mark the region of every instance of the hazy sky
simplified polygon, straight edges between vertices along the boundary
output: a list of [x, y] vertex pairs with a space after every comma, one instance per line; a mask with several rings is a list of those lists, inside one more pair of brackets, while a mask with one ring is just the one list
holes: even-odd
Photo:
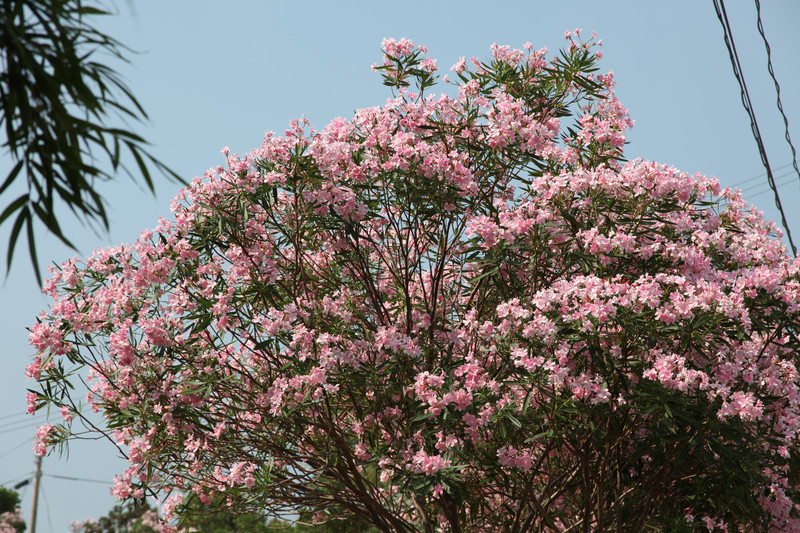
[[[690, 173], [714, 174], [726, 186], [737, 186], [772, 219], [777, 218], [747, 117], [742, 106], [712, 1], [502, 1], [494, 2], [418, 0], [391, 3], [363, 0], [324, 2], [134, 0], [120, 3], [119, 16], [106, 19], [100, 27], [137, 51], [130, 66], [117, 65], [152, 118], [148, 125], [130, 125], [151, 141], [153, 152], [188, 180], [223, 161], [219, 150], [226, 145], [240, 154], [258, 146], [267, 130], [282, 132], [292, 118], [304, 115], [320, 130], [334, 117], [351, 117], [355, 109], [382, 104], [390, 94], [370, 67], [382, 57], [378, 46], [383, 37], [404, 37], [426, 44], [444, 74], [461, 56], [485, 58], [492, 42], [520, 47], [526, 42], [555, 51], [564, 43], [563, 31], [578, 28], [598, 32], [604, 44], [601, 68], [615, 71], [618, 97], [637, 123], [628, 138], [627, 157], [657, 160]], [[25, 366], [31, 353], [25, 329], [49, 303], [39, 292], [24, 249], [19, 250], [14, 267], [0, 290], [2, 370], [0, 374], [0, 482], [7, 487], [30, 476], [33, 470], [32, 439], [37, 420], [24, 416]], [[41, 532], [66, 532], [72, 520], [102, 516], [115, 503], [107, 491], [112, 477], [125, 468], [107, 442], [78, 442], [71, 445], [69, 458], [46, 457], [37, 528]], [[754, 2], [729, 1], [728, 14], [772, 167], [778, 169], [792, 161], [768, 72], [764, 47], [757, 32]], [[159, 216], [169, 217], [169, 202], [178, 187], [164, 180], [153, 197], [122, 176], [118, 182], [98, 187], [107, 199], [112, 228], [110, 234], [97, 234], [75, 223], [66, 225], [84, 257], [98, 247], [134, 241], [142, 230], [156, 226]], [[795, 0], [764, 0], [761, 12], [794, 141], [800, 146], [800, 78], [797, 67], [796, 25], [800, 20], [800, 3]], [[800, 236], [800, 178], [790, 176], [778, 178], [796, 242]], [[42, 263], [60, 262], [75, 254], [52, 239], [41, 239], [39, 253]], [[21, 489], [25, 516], [30, 512], [31, 485]], [[0, 158], [0, 176], [8, 172], [8, 160]], [[5, 250], [7, 230], [0, 231], [0, 245]], [[776, 171], [782, 177], [791, 167]]]

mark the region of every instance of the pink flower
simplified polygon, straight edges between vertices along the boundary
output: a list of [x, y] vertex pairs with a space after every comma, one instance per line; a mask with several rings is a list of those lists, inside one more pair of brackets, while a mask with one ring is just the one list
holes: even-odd
[[33, 392], [27, 392], [26, 395], [26, 410], [27, 414], [34, 414], [36, 411], [36, 406], [37, 394]]
[[723, 419], [732, 416], [737, 416], [745, 421], [753, 421], [761, 419], [763, 412], [763, 404], [761, 400], [756, 398], [753, 393], [747, 393], [740, 391], [735, 391], [728, 400], [724, 402], [718, 413], [719, 418]]
[[74, 416], [68, 406], [62, 406], [60, 409], [60, 413], [65, 423], [66, 422], [70, 422], [73, 418], [74, 420]]
[[409, 471], [420, 474], [431, 475], [445, 468], [448, 468], [451, 464], [449, 460], [444, 458], [440, 455], [429, 455], [424, 450], [420, 450], [414, 454], [411, 460], [406, 467]]
[[47, 446], [50, 441], [55, 429], [51, 424], [47, 423], [42, 426], [37, 426], [35, 438], [34, 453], [39, 456], [45, 456], [47, 451]]

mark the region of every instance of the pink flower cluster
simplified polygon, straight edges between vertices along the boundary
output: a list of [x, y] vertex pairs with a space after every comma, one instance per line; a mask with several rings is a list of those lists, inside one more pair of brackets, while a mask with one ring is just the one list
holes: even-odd
[[13, 511], [7, 511], [0, 514], [0, 533], [17, 533], [25, 528], [25, 521], [22, 517], [21, 510], [18, 508]]
[[34, 452], [37, 456], [46, 456], [47, 446], [51, 439], [55, 430], [55, 427], [48, 423], [47, 423], [42, 426], [37, 426], [36, 434], [35, 437]]

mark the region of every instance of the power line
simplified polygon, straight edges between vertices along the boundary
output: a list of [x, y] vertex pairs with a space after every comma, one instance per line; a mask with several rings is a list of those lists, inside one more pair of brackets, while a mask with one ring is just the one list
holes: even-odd
[[4, 486], [27, 479], [31, 478], [33, 471], [29, 471], [29, 472], [21, 476], [18, 476], [8, 481], [4, 482], [0, 485]]
[[9, 418], [20, 417], [31, 416], [26, 412], [19, 412], [11, 414], [0, 416], [0, 421], [5, 420]]
[[[731, 188], [735, 189], [736, 188], [740, 188], [746, 184], [750, 182], [763, 179], [766, 175], [765, 171], [761, 173], [733, 184]], [[782, 170], [792, 165], [792, 163], [788, 163], [774, 169], [775, 172]]]
[[0, 454], [0, 458], [2, 458], [17, 450], [18, 449], [27, 444], [31, 445], [31, 449], [33, 446], [33, 438], [29, 436], [21, 442], [13, 447], [2, 454]]
[[51, 516], [51, 511], [49, 503], [49, 498], [48, 500], [43, 484], [41, 490], [43, 498], [45, 505], [45, 509], [49, 527], [51, 532], [54, 531]]
[[101, 480], [91, 479], [60, 475], [50, 474], [43, 474], [44, 476], [54, 478], [67, 480], [74, 481], [88, 482], [97, 483], [103, 484], [108, 486], [112, 483], [106, 479], [105, 481]]
[[796, 150], [791, 140], [788, 119], [784, 111], [780, 94], [780, 86], [775, 75], [771, 59], [771, 48], [765, 34], [762, 22], [760, 10], [760, 0], [755, 0], [757, 15], [757, 27], [766, 48], [768, 71], [774, 83], [777, 96], [777, 107], [784, 121], [785, 133], [785, 138], [792, 152], [792, 162], [795, 173], [800, 177], [800, 169], [798, 169], [797, 156]]
[[5, 425], [0, 425], [0, 434], [5, 434], [17, 431], [24, 429], [35, 430], [35, 426], [47, 421], [47, 416], [41, 416], [43, 417], [32, 419], [27, 421], [10, 423]]
[[[761, 190], [758, 194], [760, 194], [764, 191], [769, 191], [768, 185], [764, 183], [756, 183], [741, 189], [742, 194], [750, 196], [753, 194], [747, 195], [748, 191]], [[774, 176], [776, 181], [776, 185], [780, 185], [783, 183], [788, 183], [786, 180], [779, 182], [778, 180], [782, 178], [786, 178], [788, 176], [792, 176], [793, 172], [792, 170], [788, 170], [790, 171]]]
[[736, 49], [730, 25], [725, 8], [723, 0], [713, 0], [715, 9], [723, 29], [725, 43], [728, 50], [735, 77], [740, 87], [742, 103], [750, 119], [751, 129], [758, 148], [762, 163], [766, 169], [768, 183], [774, 194], [775, 203], [780, 215], [793, 255], [797, 257], [797, 249], [794, 244], [777, 188], [774, 180], [755, 115], [746, 85]]
[[0, 430], [5, 427], [17, 425], [23, 423], [37, 421], [46, 420], [49, 416], [45, 413], [39, 413], [34, 415], [26, 415], [27, 418], [16, 420], [11, 420], [6, 422], [0, 423]]

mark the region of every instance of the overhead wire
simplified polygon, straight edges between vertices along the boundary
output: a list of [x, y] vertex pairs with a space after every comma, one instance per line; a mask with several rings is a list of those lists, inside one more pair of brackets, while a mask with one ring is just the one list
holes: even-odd
[[9, 485], [13, 483], [17, 483], [22, 481], [26, 479], [30, 479], [33, 475], [34, 471], [29, 471], [29, 472], [23, 475], [18, 476], [2, 483], [0, 485], [5, 486]]
[[[770, 192], [769, 187], [762, 184], [756, 184], [742, 190], [742, 193], [750, 200], [766, 193]], [[777, 187], [779, 188], [792, 183], [796, 180], [793, 171], [791, 171], [775, 176], [775, 182]], [[752, 192], [745, 192], [747, 191], [754, 191]]]
[[793, 255], [797, 257], [797, 249], [794, 243], [777, 187], [775, 183], [761, 135], [742, 71], [731, 28], [724, 5], [724, 0], [713, 0], [716, 13], [723, 29], [724, 39], [729, 54], [735, 77], [740, 87], [740, 94], [742, 103], [750, 119], [751, 129], [756, 142], [762, 163], [766, 169], [768, 183], [773, 193], [776, 206], [780, 214], [783, 227]]
[[785, 134], [785, 138], [792, 152], [792, 164], [796, 174], [800, 179], [800, 172], [797, 161], [797, 153], [791, 139], [788, 119], [784, 111], [781, 99], [781, 90], [775, 74], [771, 59], [771, 48], [765, 34], [761, 17], [761, 8], [759, 0], [755, 0], [757, 15], [757, 27], [764, 43], [767, 55], [767, 61], [768, 71], [773, 81], [776, 90], [777, 100], [777, 106], [784, 122]]
[[47, 518], [51, 533], [54, 531], [52, 522], [50, 505], [44, 488], [44, 484], [41, 484], [40, 489], [42, 495], [46, 513]]
[[[741, 188], [745, 185], [751, 182], [758, 180], [762, 180], [766, 175], [765, 171], [760, 173], [749, 178], [744, 179], [734, 184], [733, 184], [731, 188]], [[782, 170], [792, 165], [792, 163], [787, 163], [775, 168], [774, 171], [775, 172]]]
[[18, 444], [11, 448], [12, 449], [7, 450], [0, 455], [0, 459], [6, 456], [27, 444], [30, 444], [33, 449], [33, 437], [29, 436]]
[[43, 476], [60, 479], [74, 481], [98, 483], [106, 485], [111, 485], [112, 483], [106, 479], [105, 481], [101, 480], [84, 478], [69, 476], [60, 475], [52, 474], [43, 474]]
[[28, 415], [26, 414], [24, 418], [18, 419], [14, 419], [10, 420], [0, 423], [0, 430], [4, 427], [15, 425], [26, 422], [29, 422], [40, 419], [46, 419], [48, 415], [45, 413], [40, 412], [40, 413], [33, 415]]
[[21, 417], [30, 416], [27, 412], [23, 412], [22, 411], [18, 412], [6, 415], [0, 416], [0, 421], [6, 420], [6, 419], [10, 418]]
[[1, 425], [0, 426], [0, 434], [5, 434], [25, 429], [29, 429], [33, 430], [36, 425], [40, 425], [48, 420], [45, 414], [40, 417], [33, 418], [25, 421], [17, 421]]

